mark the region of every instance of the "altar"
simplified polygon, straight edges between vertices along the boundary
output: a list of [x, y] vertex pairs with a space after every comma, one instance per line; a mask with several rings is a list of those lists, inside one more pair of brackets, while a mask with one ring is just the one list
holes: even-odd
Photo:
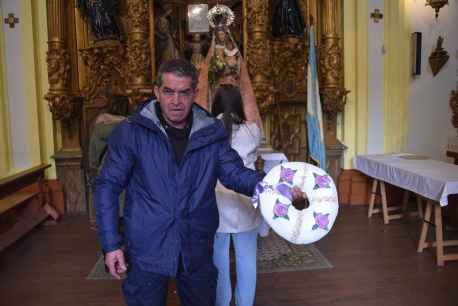
[[[345, 109], [347, 91], [344, 87], [343, 52], [343, 1], [331, 0], [304, 0], [290, 1], [268, 0], [211, 0], [205, 1], [185, 0], [175, 1], [157, 0], [153, 1], [139, 0], [113, 1], [121, 5], [103, 5], [97, 8], [94, 1], [84, 0], [79, 1], [49, 0], [47, 6], [47, 18], [54, 21], [49, 24], [47, 57], [49, 80], [49, 89], [45, 96], [54, 120], [59, 121], [61, 147], [55, 154], [57, 177], [62, 182], [66, 200], [65, 209], [69, 215], [90, 212], [91, 191], [86, 179], [90, 174], [88, 146], [95, 121], [101, 114], [127, 108], [128, 114], [151, 98], [158, 68], [165, 60], [178, 57], [189, 59], [201, 73], [213, 42], [219, 55], [230, 60], [221, 62], [231, 69], [213, 70], [202, 77], [212, 86], [214, 77], [221, 73], [228, 82], [233, 70], [240, 73], [240, 79], [235, 83], [252, 88], [258, 108], [266, 143], [275, 150], [283, 152], [289, 160], [306, 161], [309, 157], [305, 119], [307, 111], [307, 71], [309, 40], [307, 33], [313, 23], [315, 31], [318, 67], [326, 144], [328, 172], [336, 179], [342, 166], [345, 147], [337, 138], [338, 115]], [[207, 16], [217, 6], [230, 14], [223, 27], [225, 35], [210, 26]], [[285, 8], [292, 11], [285, 19], [277, 18]], [[248, 71], [251, 86], [247, 81], [242, 69]], [[103, 23], [99, 24], [99, 14], [104, 14]], [[216, 42], [217, 32], [220, 36]]]

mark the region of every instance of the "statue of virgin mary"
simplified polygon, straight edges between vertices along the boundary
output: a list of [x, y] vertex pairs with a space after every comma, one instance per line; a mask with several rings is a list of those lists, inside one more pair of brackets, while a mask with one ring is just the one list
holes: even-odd
[[235, 41], [232, 36], [228, 27], [232, 22], [234, 17], [232, 11], [226, 6], [218, 4], [210, 10], [208, 16], [210, 25], [213, 29], [213, 35], [211, 45], [203, 64], [201, 66], [199, 77], [199, 90], [196, 102], [208, 110], [210, 110], [213, 96], [219, 86], [223, 84], [231, 84], [239, 87], [242, 97], [245, 115], [248, 121], [256, 122], [261, 128], [262, 124], [253, 89], [245, 61], [244, 61]]

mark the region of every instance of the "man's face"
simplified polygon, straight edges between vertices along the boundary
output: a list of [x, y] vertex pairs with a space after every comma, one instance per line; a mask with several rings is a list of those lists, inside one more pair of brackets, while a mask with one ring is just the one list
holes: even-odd
[[159, 87], [155, 86], [154, 91], [159, 102], [165, 121], [173, 127], [183, 129], [186, 125], [186, 119], [191, 110], [194, 99], [197, 91], [191, 87], [192, 79], [189, 77], [181, 77], [171, 73], [165, 73], [162, 77], [162, 85]]

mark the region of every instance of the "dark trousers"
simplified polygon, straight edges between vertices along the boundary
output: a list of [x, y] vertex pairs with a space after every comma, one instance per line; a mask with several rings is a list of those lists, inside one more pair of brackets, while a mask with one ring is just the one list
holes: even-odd
[[[122, 287], [125, 300], [128, 306], [166, 306], [169, 277], [167, 276], [151, 272], [143, 271], [134, 266], [131, 266], [128, 273], [127, 277], [124, 281]], [[176, 279], [177, 290], [181, 302], [181, 306], [214, 306], [216, 294], [216, 286], [217, 272], [212, 263], [207, 267], [200, 267], [198, 271], [194, 271], [191, 273], [184, 271], [181, 265], [177, 274]]]

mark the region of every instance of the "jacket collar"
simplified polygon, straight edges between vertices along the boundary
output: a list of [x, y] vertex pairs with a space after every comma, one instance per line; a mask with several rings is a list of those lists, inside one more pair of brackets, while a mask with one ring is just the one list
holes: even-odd
[[[204, 109], [195, 103], [194, 103], [192, 108], [193, 116], [192, 125], [189, 138], [190, 140], [188, 150], [193, 149], [227, 138], [227, 134], [222, 123], [218, 119], [214, 118]], [[129, 121], [140, 125], [152, 131], [157, 133], [161, 132], [165, 135], [167, 135], [161, 124], [155, 109], [155, 104], [159, 101], [153, 99], [145, 103], [129, 117]]]

